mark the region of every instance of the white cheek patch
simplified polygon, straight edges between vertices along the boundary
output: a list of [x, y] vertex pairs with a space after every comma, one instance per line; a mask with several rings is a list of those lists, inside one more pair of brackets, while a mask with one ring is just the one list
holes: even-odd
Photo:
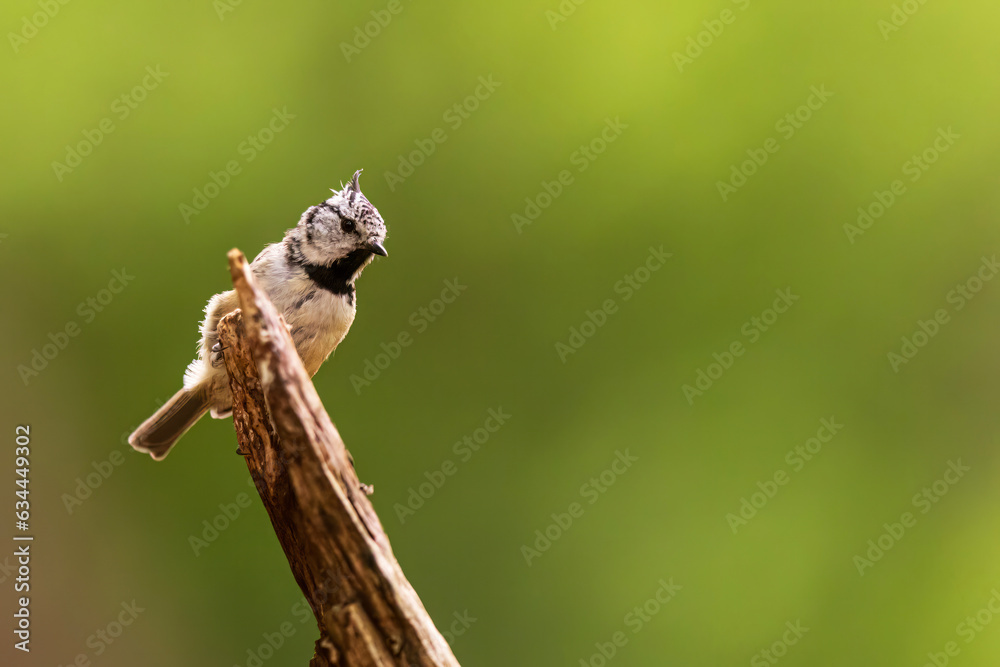
[[354, 246], [351, 240], [342, 236], [332, 237], [327, 230], [314, 230], [311, 241], [307, 239], [301, 246], [302, 252], [308, 262], [323, 265], [328, 264], [333, 257], [346, 255]]

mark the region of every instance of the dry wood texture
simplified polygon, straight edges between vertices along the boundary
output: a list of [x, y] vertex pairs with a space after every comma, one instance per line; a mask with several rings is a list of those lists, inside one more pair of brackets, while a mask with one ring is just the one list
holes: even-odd
[[387, 537], [354, 470], [352, 460], [300, 360], [284, 322], [268, 298], [256, 285], [244, 254], [235, 249], [228, 254], [230, 271], [242, 308], [222, 319], [219, 330], [234, 399], [234, 423], [240, 449], [298, 584], [311, 605], [321, 631], [310, 666], [459, 666], [451, 650], [433, 623], [394, 557]]

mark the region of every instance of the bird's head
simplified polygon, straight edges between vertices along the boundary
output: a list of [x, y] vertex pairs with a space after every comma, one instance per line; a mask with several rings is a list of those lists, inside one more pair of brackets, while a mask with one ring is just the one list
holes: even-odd
[[362, 170], [358, 170], [349, 183], [321, 204], [308, 208], [303, 214], [296, 228], [291, 231], [302, 260], [307, 264], [323, 267], [335, 267], [347, 271], [351, 277], [350, 283], [376, 255], [387, 256], [384, 244], [387, 234], [385, 223], [377, 210], [360, 191], [359, 178]]

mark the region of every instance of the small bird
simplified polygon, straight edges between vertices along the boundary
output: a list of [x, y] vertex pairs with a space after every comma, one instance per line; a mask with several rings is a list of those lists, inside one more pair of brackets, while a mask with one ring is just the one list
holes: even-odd
[[[325, 201], [306, 210], [295, 227], [287, 231], [281, 242], [267, 246], [250, 264], [254, 277], [286, 321], [305, 370], [312, 376], [346, 336], [356, 314], [356, 280], [375, 255], [388, 256], [384, 244], [387, 232], [383, 218], [360, 191], [358, 170], [350, 183]], [[198, 357], [187, 368], [182, 389], [131, 434], [129, 442], [136, 450], [148, 453], [156, 460], [164, 459], [176, 441], [208, 411], [217, 420], [232, 414], [232, 397], [217, 329], [220, 320], [240, 306], [234, 289], [212, 296], [205, 309], [206, 316], [202, 323]]]

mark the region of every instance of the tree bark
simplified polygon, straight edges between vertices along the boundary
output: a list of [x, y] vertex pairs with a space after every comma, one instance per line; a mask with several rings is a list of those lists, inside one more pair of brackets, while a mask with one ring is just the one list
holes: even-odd
[[283, 319], [263, 291], [257, 287], [245, 256], [236, 248], [228, 253], [230, 271], [242, 308], [222, 318], [218, 328], [234, 400], [234, 424], [240, 448], [295, 578], [313, 609], [320, 631], [310, 667], [345, 666], [385, 666], [458, 667], [458, 661], [430, 618], [394, 556], [387, 537], [366, 495], [371, 489], [359, 483], [352, 460], [302, 364]]

